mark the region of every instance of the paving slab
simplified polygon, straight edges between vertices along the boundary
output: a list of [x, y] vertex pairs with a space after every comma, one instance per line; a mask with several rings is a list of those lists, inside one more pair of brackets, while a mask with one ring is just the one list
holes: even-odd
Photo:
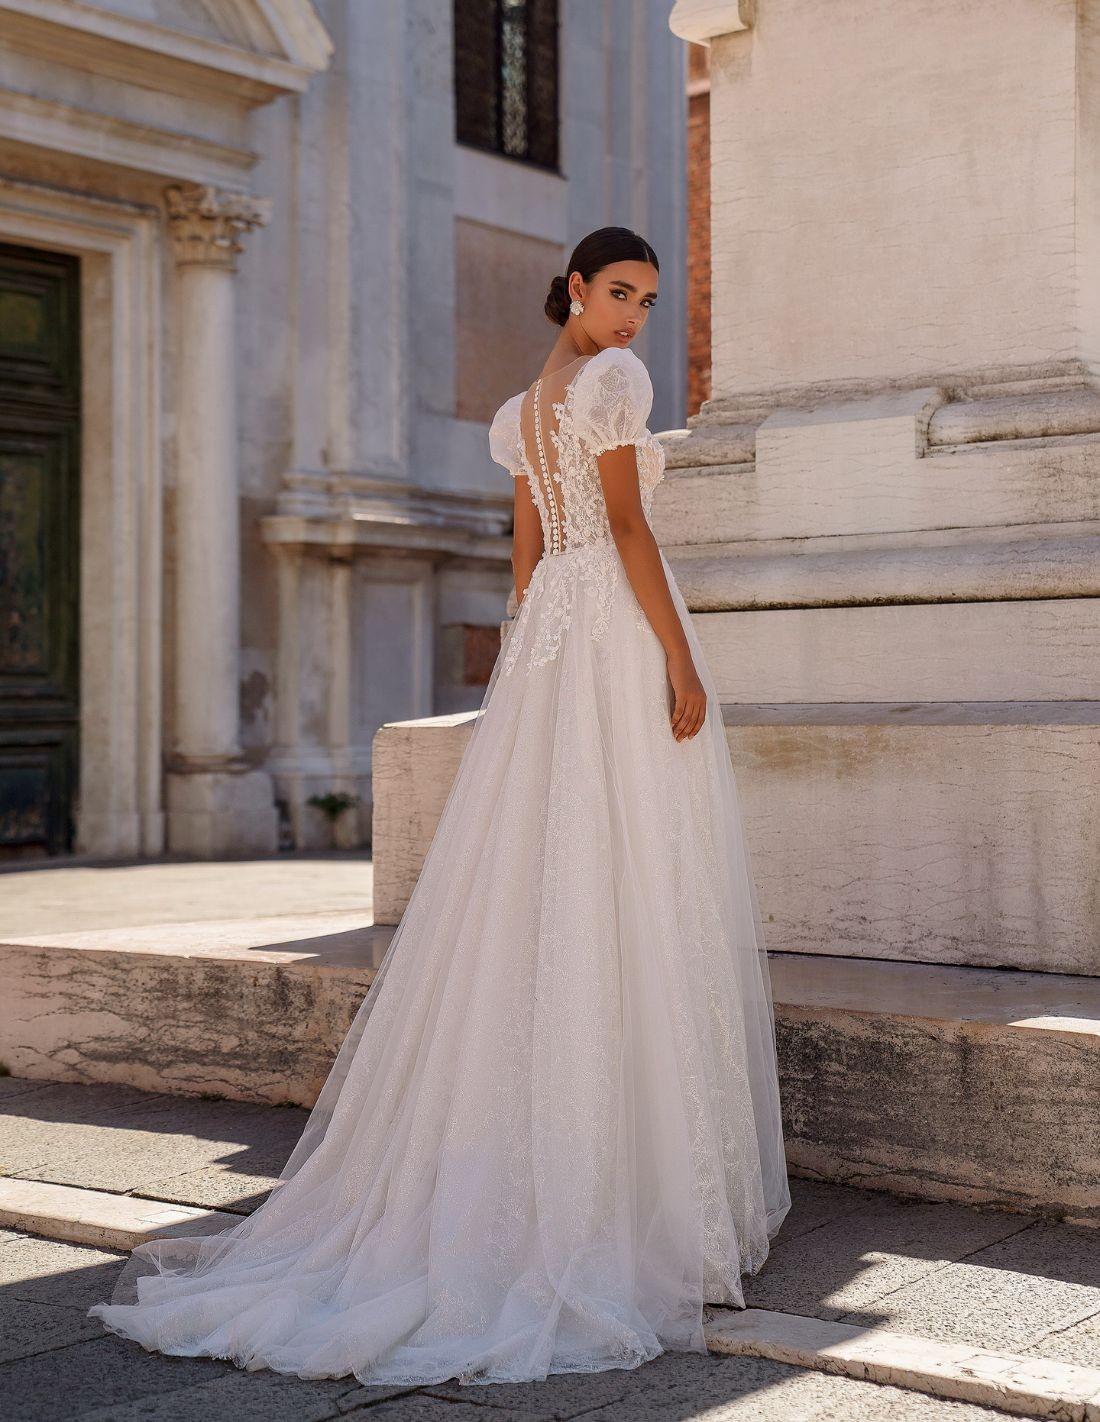
[[[555, 1374], [542, 1382], [472, 1386], [448, 1382], [418, 1389], [365, 1387], [353, 1378], [309, 1381], [263, 1369], [243, 1370], [224, 1360], [164, 1356], [103, 1330], [98, 1320], [82, 1318], [87, 1303], [107, 1294], [123, 1254], [23, 1236], [10, 1258], [1, 1250], [0, 1298], [10, 1307], [6, 1319], [22, 1320], [18, 1355], [0, 1363], [0, 1388], [6, 1422], [219, 1422], [322, 1422], [351, 1417], [363, 1422], [387, 1416], [392, 1422], [472, 1421], [593, 1418], [608, 1422], [680, 1422], [703, 1417], [713, 1422], [985, 1422], [1021, 1415], [926, 1395], [756, 1357], [667, 1353], [640, 1368], [587, 1374]], [[73, 1327], [80, 1319], [97, 1327], [99, 1336], [81, 1336]]]
[[1024, 1416], [1040, 1416], [1062, 1422], [1093, 1422], [1100, 1417], [1100, 1369], [1025, 1357], [860, 1326], [767, 1311], [719, 1309], [711, 1312], [706, 1331], [708, 1348], [714, 1351], [760, 1356], [875, 1382], [901, 1385], [941, 1397], [997, 1406]]
[[117, 861], [55, 860], [48, 864], [0, 866], [0, 940], [14, 936], [251, 917], [261, 903], [265, 914], [310, 914], [321, 904], [331, 911], [370, 909], [373, 890], [373, 864], [368, 850], [282, 854], [277, 856], [210, 861], [168, 857], [127, 863]]
[[[1100, 1234], [1007, 1212], [894, 1197], [881, 1192], [793, 1178], [791, 1211], [759, 1276], [746, 1276], [746, 1302], [756, 1308], [855, 1324], [861, 1331], [885, 1327], [898, 1333], [1082, 1366], [1092, 1363], [1092, 1316], [1100, 1313]], [[55, 1198], [49, 1209], [20, 1217], [0, 1214], [0, 1260], [12, 1249], [11, 1268], [23, 1268], [28, 1245], [19, 1243], [19, 1228], [127, 1247], [137, 1238], [171, 1231], [170, 1215], [185, 1228], [205, 1228], [255, 1207], [269, 1190], [309, 1114], [305, 1110], [144, 1092], [125, 1086], [40, 1083], [28, 1095], [16, 1078], [0, 1078], [0, 1170], [16, 1163], [19, 1173], [0, 1181], [0, 1207], [4, 1193], [39, 1186]], [[103, 1191], [105, 1180], [123, 1187]]]
[[1012, 1213], [922, 1200], [907, 1200], [877, 1192], [865, 1192], [857, 1209], [827, 1221], [814, 1231], [789, 1239], [781, 1232], [760, 1276], [746, 1281], [745, 1304], [835, 1320], [862, 1309], [860, 1322], [885, 1323], [888, 1316], [877, 1309], [877, 1302], [900, 1288], [941, 1269], [947, 1263], [1028, 1228], [1029, 1218]]
[[5, 1293], [0, 1299], [0, 1364], [94, 1339], [101, 1331], [96, 1318], [83, 1316], [76, 1308], [46, 1305], [9, 1296]]
[[[1100, 1314], [1100, 1239], [1094, 1229], [1035, 1222], [962, 1258], [874, 1300], [866, 1310], [856, 1309], [841, 1315], [846, 1322], [885, 1322], [888, 1327], [934, 1339], [972, 1343], [985, 1348], [1025, 1352], [1045, 1338]], [[1100, 1351], [1091, 1360], [1100, 1367]]]
[[709, 1422], [995, 1422], [1012, 1414], [964, 1403], [940, 1400], [913, 1391], [791, 1367], [767, 1359], [667, 1353], [637, 1369], [591, 1376], [553, 1376], [542, 1383], [434, 1386], [361, 1413], [349, 1413], [360, 1422], [376, 1418], [391, 1422], [497, 1422], [505, 1418], [585, 1418], [585, 1422], [681, 1422], [691, 1419]]
[[1100, 1311], [1077, 1323], [1046, 1333], [1024, 1351], [1031, 1354], [1087, 1366], [1100, 1366]]
[[217, 1231], [235, 1222], [240, 1216], [222, 1212], [163, 1202], [130, 1195], [120, 1195], [33, 1180], [0, 1179], [0, 1222], [7, 1227], [16, 1227], [50, 1239], [115, 1248], [131, 1249], [139, 1243], [172, 1234], [199, 1234]]
[[0, 1076], [0, 1170], [7, 1176], [144, 1194], [168, 1201], [248, 1212], [266, 1195], [302, 1130], [308, 1114], [305, 1108], [262, 1105], [147, 1092], [115, 1084], [40, 1083], [32, 1094], [18, 1090], [19, 1078]]

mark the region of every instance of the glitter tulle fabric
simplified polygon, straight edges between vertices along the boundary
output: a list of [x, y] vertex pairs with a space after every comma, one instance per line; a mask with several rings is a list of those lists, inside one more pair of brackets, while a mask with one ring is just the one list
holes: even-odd
[[292, 1154], [264, 1204], [222, 1233], [160, 1239], [134, 1248], [109, 1301], [88, 1310], [115, 1332], [165, 1354], [217, 1357], [310, 1379], [353, 1375], [366, 1384], [523, 1381], [563, 1372], [635, 1367], [669, 1348], [704, 1352], [704, 1304], [743, 1305], [741, 1274], [758, 1270], [791, 1203], [784, 1160], [768, 964], [737, 792], [714, 685], [670, 566], [661, 558], [708, 700], [706, 721], [694, 739], [674, 740], [664, 650], [638, 604], [607, 526], [594, 454], [606, 447], [635, 443], [645, 511], [664, 470], [661, 448], [645, 428], [652, 392], [644, 365], [630, 350], [608, 349], [587, 360], [546, 413], [554, 483], [548, 491], [529, 454], [530, 391], [505, 402], [490, 428], [490, 452], [517, 477], [527, 477], [548, 533], [548, 496], [561, 500], [565, 551], [543, 555], [503, 644], [417, 885]]

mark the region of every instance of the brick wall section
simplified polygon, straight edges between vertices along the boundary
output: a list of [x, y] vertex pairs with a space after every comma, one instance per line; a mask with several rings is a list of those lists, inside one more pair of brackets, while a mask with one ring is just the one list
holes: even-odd
[[688, 50], [687, 191], [687, 415], [695, 414], [711, 392], [711, 286], [709, 48], [689, 42]]

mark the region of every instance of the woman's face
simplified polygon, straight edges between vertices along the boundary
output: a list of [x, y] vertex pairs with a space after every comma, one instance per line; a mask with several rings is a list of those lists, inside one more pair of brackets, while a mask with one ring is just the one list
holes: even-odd
[[579, 322], [587, 336], [602, 349], [610, 346], [629, 347], [643, 327], [656, 298], [658, 285], [658, 271], [651, 263], [638, 260], [624, 260], [609, 265], [594, 275], [591, 281], [585, 285], [577, 272], [571, 275], [570, 296], [579, 296], [585, 306], [582, 316], [569, 318]]

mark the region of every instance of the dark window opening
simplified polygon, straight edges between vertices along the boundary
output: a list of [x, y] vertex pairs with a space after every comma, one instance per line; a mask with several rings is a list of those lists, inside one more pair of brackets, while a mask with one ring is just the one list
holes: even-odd
[[557, 171], [559, 156], [558, 91], [558, 0], [454, 0], [454, 50], [457, 141]]

